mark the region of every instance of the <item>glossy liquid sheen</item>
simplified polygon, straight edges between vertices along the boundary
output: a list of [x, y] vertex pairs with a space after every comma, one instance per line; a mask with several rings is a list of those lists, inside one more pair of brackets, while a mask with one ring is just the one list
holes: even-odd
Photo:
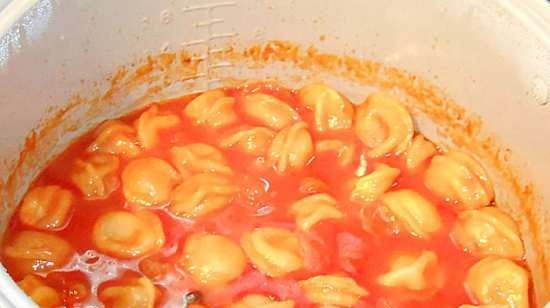
[[[68, 224], [62, 230], [50, 231], [67, 240], [78, 253], [69, 264], [60, 269], [40, 274], [48, 285], [59, 291], [66, 307], [78, 307], [84, 303], [99, 304], [96, 292], [109, 285], [143, 275], [143, 260], [153, 260], [163, 274], [152, 280], [157, 289], [156, 307], [181, 305], [182, 294], [200, 287], [176, 263], [182, 252], [184, 242], [189, 234], [206, 232], [223, 235], [239, 243], [243, 233], [258, 227], [276, 227], [296, 231], [295, 218], [288, 212], [292, 203], [310, 194], [301, 183], [308, 177], [317, 179], [326, 184], [311, 190], [330, 194], [337, 200], [338, 208], [345, 214], [345, 218], [323, 220], [299, 235], [309, 244], [304, 245], [307, 267], [280, 278], [270, 278], [260, 272], [249, 263], [241, 276], [223, 287], [203, 292], [202, 304], [208, 307], [224, 307], [249, 294], [265, 294], [280, 300], [293, 299], [296, 307], [316, 307], [304, 295], [296, 282], [319, 274], [343, 274], [352, 278], [370, 294], [357, 301], [354, 307], [391, 307], [395, 308], [418, 307], [454, 308], [472, 302], [463, 286], [468, 269], [478, 260], [453, 243], [449, 234], [457, 215], [448, 203], [430, 192], [422, 182], [426, 163], [413, 173], [407, 170], [403, 155], [389, 155], [376, 159], [365, 158], [365, 146], [357, 139], [352, 129], [328, 134], [332, 137], [354, 142], [356, 147], [352, 163], [345, 167], [339, 166], [335, 152], [327, 152], [314, 156], [305, 168], [280, 175], [271, 168], [259, 167], [261, 161], [236, 149], [223, 149], [218, 146], [220, 138], [242, 123], [252, 123], [240, 106], [244, 93], [259, 92], [272, 95], [291, 105], [311, 128], [314, 124], [312, 112], [301, 106], [297, 92], [267, 84], [257, 84], [242, 88], [228, 88], [223, 91], [236, 98], [235, 109], [240, 119], [238, 124], [216, 129], [195, 125], [182, 115], [182, 109], [197, 95], [159, 102], [160, 111], [180, 116], [182, 120], [178, 126], [160, 131], [160, 143], [151, 149], [142, 151], [137, 157], [157, 157], [170, 162], [169, 151], [173, 146], [199, 142], [214, 146], [222, 152], [233, 171], [232, 181], [240, 186], [240, 192], [229, 205], [206, 216], [190, 219], [175, 216], [163, 206], [148, 208], [160, 217], [166, 237], [165, 245], [153, 255], [131, 260], [119, 260], [96, 252], [91, 236], [94, 223], [99, 216], [110, 211], [124, 209], [132, 211], [140, 206], [127, 203], [120, 186], [105, 199], [87, 201], [67, 177], [67, 169], [77, 157], [82, 156], [94, 138], [91, 133], [82, 136], [47, 166], [30, 187], [55, 184], [71, 190], [76, 197]], [[409, 188], [419, 193], [436, 206], [443, 223], [442, 229], [428, 240], [419, 239], [405, 232], [399, 232], [375, 216], [366, 229], [359, 216], [362, 205], [349, 200], [356, 172], [362, 163], [366, 162], [366, 174], [370, 173], [376, 163], [380, 162], [402, 170], [390, 190]], [[425, 250], [436, 252], [443, 279], [443, 285], [433, 290], [416, 291], [382, 286], [377, 281], [379, 276], [389, 271], [391, 261], [401, 254], [419, 252]], [[13, 215], [4, 240], [9, 241], [18, 231], [31, 229]], [[16, 282], [24, 277], [8, 259], [3, 262]], [[138, 111], [120, 119], [130, 125], [139, 117], [142, 111]], [[119, 175], [130, 159], [120, 157]], [[310, 129], [314, 143], [322, 137], [314, 129]]]

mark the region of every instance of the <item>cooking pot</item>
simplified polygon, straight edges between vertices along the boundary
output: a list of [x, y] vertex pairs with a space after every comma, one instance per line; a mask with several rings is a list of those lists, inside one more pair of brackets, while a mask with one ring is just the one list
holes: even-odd
[[[120, 115], [154, 100], [200, 91], [214, 86], [231, 84], [244, 79], [272, 79], [292, 87], [317, 79], [324, 80], [357, 102], [377, 87], [401, 97], [414, 114], [419, 130], [444, 146], [458, 146], [482, 159], [496, 183], [497, 205], [513, 215], [520, 225], [534, 282], [533, 291], [539, 308], [550, 300], [550, 95], [550, 4], [542, 0], [389, 1], [201, 0], [135, 0], [131, 2], [104, 0], [88, 1], [21, 0], [9, 3], [0, 13], [0, 211], [0, 224], [3, 229], [28, 184], [41, 168], [72, 139], [106, 118]], [[19, 289], [2, 267], [0, 274], [0, 308], [35, 307]]]

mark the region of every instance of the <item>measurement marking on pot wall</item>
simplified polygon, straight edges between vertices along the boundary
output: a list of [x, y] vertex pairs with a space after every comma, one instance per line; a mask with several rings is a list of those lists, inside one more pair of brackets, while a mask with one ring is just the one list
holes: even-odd
[[181, 43], [182, 48], [188, 47], [205, 45], [206, 51], [199, 55], [192, 57], [193, 60], [203, 61], [204, 64], [203, 69], [205, 71], [194, 75], [186, 79], [195, 79], [205, 78], [206, 85], [204, 91], [214, 86], [217, 86], [221, 79], [212, 77], [213, 72], [218, 69], [231, 67], [234, 65], [229, 61], [214, 61], [212, 56], [228, 50], [224, 48], [214, 47], [213, 45], [217, 40], [228, 39], [238, 36], [237, 32], [230, 32], [216, 33], [212, 30], [214, 25], [223, 24], [225, 21], [224, 17], [214, 16], [214, 10], [218, 8], [237, 6], [236, 2], [230, 1], [226, 2], [221, 2], [184, 7], [181, 11], [185, 13], [205, 11], [207, 18], [196, 23], [193, 25], [198, 28], [206, 27], [207, 31], [207, 37], [188, 41]]

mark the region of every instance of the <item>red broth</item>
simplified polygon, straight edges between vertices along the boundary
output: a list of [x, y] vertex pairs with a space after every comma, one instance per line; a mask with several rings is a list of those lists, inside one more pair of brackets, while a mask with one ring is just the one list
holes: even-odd
[[[78, 307], [83, 303], [98, 303], [97, 291], [132, 277], [155, 273], [152, 280], [157, 290], [156, 307], [175, 305], [185, 292], [199, 288], [197, 284], [176, 264], [188, 234], [205, 232], [223, 235], [238, 243], [243, 233], [258, 227], [272, 226], [292, 230], [296, 229], [294, 217], [288, 213], [291, 203], [307, 195], [300, 187], [304, 178], [310, 177], [323, 181], [318, 190], [328, 193], [337, 199], [339, 208], [345, 213], [345, 218], [324, 220], [300, 235], [304, 245], [308, 267], [281, 278], [270, 278], [260, 272], [249, 263], [243, 274], [224, 287], [203, 292], [202, 304], [208, 307], [225, 307], [248, 294], [260, 293], [272, 296], [279, 300], [293, 299], [297, 307], [316, 307], [304, 295], [296, 282], [319, 274], [344, 274], [352, 278], [370, 294], [358, 300], [354, 307], [398, 308], [421, 307], [455, 308], [463, 304], [473, 303], [465, 291], [464, 284], [467, 271], [478, 259], [465, 252], [451, 241], [449, 232], [458, 215], [450, 205], [430, 192], [423, 184], [423, 176], [426, 164], [413, 173], [406, 170], [403, 156], [388, 155], [379, 159], [367, 159], [367, 174], [378, 161], [400, 169], [401, 173], [390, 190], [408, 188], [417, 191], [436, 206], [444, 225], [441, 231], [428, 240], [418, 239], [405, 232], [397, 232], [375, 216], [376, 202], [372, 205], [373, 218], [367, 231], [362, 225], [358, 212], [363, 205], [349, 201], [355, 171], [359, 164], [359, 158], [366, 150], [351, 130], [331, 134], [333, 138], [351, 140], [356, 147], [353, 163], [346, 167], [339, 166], [335, 153], [324, 153], [314, 157], [304, 169], [282, 175], [269, 168], [258, 168], [254, 158], [237, 150], [218, 148], [220, 137], [236, 129], [237, 125], [216, 129], [195, 125], [182, 114], [182, 110], [196, 95], [159, 102], [159, 110], [181, 116], [181, 125], [160, 132], [160, 143], [152, 149], [141, 152], [137, 157], [157, 157], [170, 162], [169, 151], [173, 146], [196, 142], [209, 144], [221, 150], [235, 174], [234, 179], [242, 190], [231, 203], [222, 209], [195, 219], [183, 219], [171, 214], [163, 205], [152, 209], [161, 219], [167, 240], [159, 252], [136, 260], [118, 260], [96, 252], [91, 236], [95, 220], [104, 213], [119, 209], [135, 209], [125, 199], [120, 186], [105, 199], [87, 200], [67, 177], [68, 166], [84, 153], [94, 137], [89, 133], [79, 138], [47, 166], [34, 181], [31, 187], [56, 184], [72, 191], [76, 197], [69, 223], [60, 231], [49, 231], [65, 239], [75, 248], [77, 256], [65, 267], [45, 273], [36, 273], [45, 278], [45, 283], [58, 291], [65, 307]], [[402, 253], [413, 253], [429, 249], [437, 254], [443, 280], [442, 287], [424, 291], [412, 291], [401, 288], [384, 287], [376, 281], [379, 276], [389, 271], [391, 260]], [[297, 110], [303, 120], [313, 128], [312, 112], [302, 107], [295, 91], [268, 84], [260, 83], [241, 88], [225, 88], [225, 94], [236, 97], [236, 111], [242, 123], [255, 123], [240, 108], [243, 96], [251, 92], [261, 92], [272, 95], [284, 101]], [[7, 230], [4, 243], [20, 231], [29, 229], [14, 215]], [[2, 258], [11, 276], [17, 281], [24, 277], [10, 259]], [[120, 119], [131, 125], [142, 114], [142, 109]], [[310, 129], [314, 142], [322, 137], [314, 130]], [[130, 160], [122, 158], [119, 173]]]

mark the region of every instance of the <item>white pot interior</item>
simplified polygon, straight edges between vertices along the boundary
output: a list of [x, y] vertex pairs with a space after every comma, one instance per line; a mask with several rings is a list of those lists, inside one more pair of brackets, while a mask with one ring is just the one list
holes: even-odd
[[[349, 75], [336, 76], [320, 64], [301, 69], [289, 61], [271, 62], [257, 65], [248, 59], [225, 56], [217, 51], [231, 46], [237, 52], [251, 45], [277, 39], [294, 42], [304, 48], [314, 46], [321, 52], [368, 59], [387, 67], [395, 67], [422, 77], [471, 113], [479, 115], [483, 124], [480, 135], [459, 145], [485, 159], [500, 187], [496, 200], [505, 209], [518, 215], [530, 253], [527, 259], [534, 274], [536, 296], [541, 307], [550, 297], [550, 208], [546, 200], [550, 200], [550, 124], [550, 5], [544, 1], [393, 1], [264, 1], [246, 0], [224, 1], [152, 1], [138, 0], [131, 3], [103, 0], [54, 1], [44, 0], [37, 3], [9, 28], [0, 41], [0, 148], [0, 183], [1, 223], [3, 227], [26, 186], [40, 168], [73, 138], [107, 117], [119, 115], [154, 99], [176, 96], [231, 82], [230, 76], [240, 79], [273, 78], [292, 87], [311, 79], [324, 79], [356, 101], [363, 99], [373, 88], [373, 84]], [[210, 55], [208, 59], [201, 61], [197, 71], [181, 70], [152, 72], [147, 76], [179, 76], [180, 80], [156, 92], [146, 91], [163, 80], [143, 80], [135, 87], [115, 86], [112, 98], [93, 100], [112, 86], [112, 76], [120, 65], [146, 62], [146, 55], [183, 51], [200, 56]], [[1, 274], [0, 307], [33, 307], [3, 270]], [[419, 129], [444, 144], [453, 140], [437, 134], [430, 114], [422, 116], [423, 109], [405, 89], [397, 87], [390, 90], [407, 99], [419, 117]], [[499, 161], [507, 160], [507, 167], [492, 165], [494, 154], [478, 141], [492, 134], [496, 134]], [[16, 167], [27, 136], [37, 127], [37, 150], [26, 156], [21, 166]], [[53, 122], [43, 122], [71, 102], [75, 102], [61, 118]], [[464, 123], [455, 118], [459, 126], [448, 125], [451, 136]], [[521, 194], [525, 187], [532, 188], [533, 194]], [[510, 181], [509, 174], [520, 180]], [[128, 72], [136, 68], [127, 65]]]

